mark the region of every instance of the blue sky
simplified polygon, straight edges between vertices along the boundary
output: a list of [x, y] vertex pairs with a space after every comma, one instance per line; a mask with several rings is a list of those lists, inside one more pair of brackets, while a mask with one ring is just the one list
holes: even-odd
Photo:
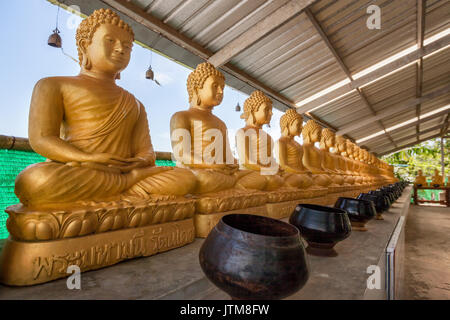
[[[5, 13], [0, 21], [0, 28], [2, 43], [2, 52], [0, 62], [0, 69], [3, 73], [0, 77], [0, 134], [27, 138], [28, 114], [30, 101], [34, 85], [41, 78], [51, 76], [75, 75], [79, 73], [79, 65], [61, 53], [61, 50], [47, 46], [47, 39], [55, 27], [57, 7], [45, 0], [18, 0], [14, 1], [0, 1], [0, 10]], [[134, 44], [130, 65], [122, 74], [117, 84], [131, 92], [145, 105], [148, 114], [151, 137], [156, 151], [171, 151], [169, 121], [173, 113], [188, 108], [188, 96], [186, 88], [186, 79], [191, 70], [153, 52], [152, 65], [158, 79], [162, 84], [161, 88], [145, 78], [145, 72], [150, 61], [151, 51]], [[213, 112], [225, 122], [231, 134], [245, 125], [235, 107], [238, 101], [241, 105], [248, 96], [226, 86], [222, 104]], [[65, 52], [77, 58], [75, 39], [76, 27], [80, 19], [61, 9], [59, 13], [59, 26]], [[279, 138], [279, 119], [282, 113], [275, 109], [270, 129], [266, 128], [275, 140]], [[229, 141], [235, 141], [231, 136]]]

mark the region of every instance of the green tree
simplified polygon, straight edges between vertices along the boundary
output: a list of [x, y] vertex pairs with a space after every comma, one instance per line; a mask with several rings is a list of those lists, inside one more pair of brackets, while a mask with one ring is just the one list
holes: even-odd
[[[436, 138], [421, 143], [414, 146], [386, 156], [381, 157], [383, 160], [394, 166], [394, 172], [399, 179], [413, 182], [417, 174], [418, 170], [422, 170], [424, 175], [430, 178], [434, 175], [434, 170], [437, 169], [441, 172], [441, 138]], [[450, 139], [444, 139], [444, 155], [445, 173], [444, 177], [448, 177], [450, 174], [450, 160], [448, 154], [450, 147]]]

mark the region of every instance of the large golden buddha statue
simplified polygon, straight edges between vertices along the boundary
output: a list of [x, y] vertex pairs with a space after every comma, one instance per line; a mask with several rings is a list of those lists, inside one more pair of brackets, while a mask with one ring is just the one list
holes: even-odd
[[304, 166], [313, 174], [314, 184], [318, 186], [327, 188], [332, 182], [328, 172], [322, 167], [322, 160], [323, 154], [319, 149], [315, 147], [315, 143], [320, 141], [321, 139], [322, 128], [320, 126], [317, 122], [313, 120], [309, 120], [304, 127], [302, 131], [303, 141], [303, 146], [304, 152], [302, 161]]
[[[34, 284], [66, 276], [65, 264], [78, 264], [83, 271], [107, 266], [129, 258], [150, 255], [177, 247], [193, 241], [194, 237], [193, 217], [195, 208], [194, 201], [183, 196], [192, 192], [196, 183], [195, 177], [190, 170], [155, 166], [155, 155], [150, 137], [146, 111], [142, 103], [114, 82], [118, 74], [128, 66], [132, 49], [134, 36], [132, 29], [111, 10], [99, 9], [80, 24], [76, 36], [81, 68], [80, 74], [76, 76], [44, 78], [36, 84], [31, 101], [29, 120], [29, 142], [36, 152], [47, 158], [46, 162], [29, 166], [17, 176], [15, 190], [21, 204], [9, 207], [7, 211], [9, 215], [7, 226], [11, 236], [4, 248], [0, 273], [0, 281], [14, 285]], [[53, 265], [46, 273], [42, 270], [44, 261]], [[79, 257], [72, 262], [69, 257]]]
[[444, 186], [444, 179], [442, 175], [440, 175], [440, 173], [438, 169], [435, 169], [434, 172], [434, 176], [433, 174], [432, 179], [431, 186], [437, 185], [442, 186]]
[[[29, 141], [34, 150], [48, 159], [47, 162], [35, 164], [22, 171], [17, 178], [15, 191], [22, 204], [30, 208], [57, 207], [79, 201], [101, 201], [110, 199], [115, 200], [128, 196], [147, 197], [154, 194], [180, 196], [191, 192], [195, 182], [194, 176], [187, 170], [155, 167], [155, 156], [150, 137], [146, 111], [143, 105], [130, 93], [115, 84], [115, 77], [128, 65], [134, 38], [131, 28], [109, 10], [99, 10], [82, 22], [77, 32], [77, 42], [81, 64], [81, 73], [73, 77], [62, 77], [44, 78], [37, 83], [33, 93], [30, 110]], [[183, 184], [174, 183], [179, 179], [183, 179]]]

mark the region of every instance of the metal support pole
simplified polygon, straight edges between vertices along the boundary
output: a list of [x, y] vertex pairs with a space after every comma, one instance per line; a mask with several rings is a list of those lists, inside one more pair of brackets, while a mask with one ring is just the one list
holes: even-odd
[[445, 172], [444, 155], [444, 144], [445, 140], [444, 137], [441, 137], [441, 173], [445, 183]]

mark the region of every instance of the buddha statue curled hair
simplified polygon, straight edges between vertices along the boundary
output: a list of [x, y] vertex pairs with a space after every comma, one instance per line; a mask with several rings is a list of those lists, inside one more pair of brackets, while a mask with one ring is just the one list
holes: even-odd
[[225, 78], [223, 74], [210, 63], [205, 62], [198, 65], [194, 71], [189, 74], [187, 81], [187, 89], [189, 97], [189, 102], [191, 103], [193, 99], [197, 89], [202, 89], [204, 84], [208, 77], [213, 75], [225, 80]]
[[111, 10], [102, 8], [102, 9], [95, 10], [92, 14], [82, 21], [79, 26], [76, 33], [76, 43], [78, 50], [79, 61], [80, 65], [86, 64], [86, 58], [83, 54], [81, 47], [81, 41], [87, 41], [87, 45], [91, 43], [95, 32], [100, 25], [105, 24], [110, 24], [115, 25], [129, 32], [134, 42], [134, 33], [131, 27], [118, 16], [118, 14]]
[[244, 113], [239, 118], [247, 120], [253, 112], [257, 111], [259, 106], [263, 103], [266, 102], [271, 105], [272, 103], [271, 99], [265, 95], [262, 91], [257, 90], [257, 91], [252, 92], [252, 93], [249, 98], [246, 99], [244, 103], [244, 108], [243, 106]]

